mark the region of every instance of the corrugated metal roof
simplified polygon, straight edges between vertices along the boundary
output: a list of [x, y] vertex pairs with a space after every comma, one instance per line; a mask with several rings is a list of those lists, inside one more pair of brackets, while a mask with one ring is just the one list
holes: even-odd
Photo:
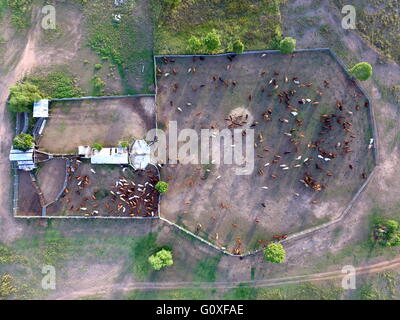
[[34, 103], [33, 112], [33, 117], [36, 118], [46, 118], [48, 117], [49, 103], [47, 99], [43, 99], [36, 102]]
[[34, 149], [33, 148], [26, 151], [24, 151], [16, 149], [11, 149], [9, 157], [10, 162], [11, 161], [32, 161], [33, 159], [33, 153]]
[[127, 164], [129, 163], [128, 158], [128, 153], [126, 149], [127, 148], [103, 148], [103, 149], [99, 151], [95, 150], [93, 151], [93, 155], [91, 157], [91, 163], [94, 164]]

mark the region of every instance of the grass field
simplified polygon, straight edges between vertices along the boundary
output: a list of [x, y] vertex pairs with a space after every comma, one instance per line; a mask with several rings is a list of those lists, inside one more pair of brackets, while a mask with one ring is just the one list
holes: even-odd
[[177, 54], [188, 53], [188, 41], [191, 36], [201, 37], [215, 29], [221, 38], [221, 46], [219, 51], [231, 51], [233, 41], [240, 39], [245, 45], [246, 50], [271, 48], [271, 41], [281, 36], [280, 23], [279, 0], [245, 0], [241, 1], [225, 0], [169, 1], [151, 0], [155, 28], [155, 51], [159, 54]]

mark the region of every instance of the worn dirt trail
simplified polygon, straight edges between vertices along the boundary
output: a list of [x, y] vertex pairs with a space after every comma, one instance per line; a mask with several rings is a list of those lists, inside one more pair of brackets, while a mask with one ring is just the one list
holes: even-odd
[[[282, 285], [337, 279], [343, 278], [345, 274], [340, 270], [337, 270], [329, 272], [319, 273], [289, 277], [274, 278], [262, 280], [257, 280], [241, 282], [237, 281], [219, 282], [135, 282], [119, 284], [102, 285], [83, 290], [70, 292], [65, 294], [57, 294], [49, 297], [50, 299], [65, 300], [69, 300], [87, 296], [106, 296], [111, 293], [124, 293], [134, 290], [160, 290], [183, 289], [231, 289], [236, 287], [240, 284], [244, 284], [250, 287], [258, 288]], [[371, 274], [400, 267], [400, 257], [389, 261], [385, 261], [369, 265], [356, 267], [356, 276], [360, 275]]]

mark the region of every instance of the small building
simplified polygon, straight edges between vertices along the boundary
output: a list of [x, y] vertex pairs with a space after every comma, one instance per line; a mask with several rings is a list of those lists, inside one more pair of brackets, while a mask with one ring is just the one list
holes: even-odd
[[145, 169], [150, 162], [150, 147], [145, 140], [136, 140], [132, 147], [131, 156], [131, 163], [133, 167], [137, 170], [145, 170]]
[[49, 105], [49, 101], [46, 99], [42, 99], [37, 102], [34, 102], [33, 111], [33, 117], [36, 118], [48, 118]]
[[21, 170], [30, 171], [36, 168], [36, 165], [34, 161], [34, 148], [24, 151], [12, 148], [10, 152], [9, 159], [10, 161], [15, 162], [17, 163], [17, 167]]
[[92, 149], [91, 147], [86, 145], [87, 146], [79, 146], [78, 149], [78, 155], [81, 157], [86, 158], [90, 158], [92, 154]]
[[129, 162], [129, 157], [127, 148], [117, 147], [115, 148], [104, 148], [99, 151], [97, 150], [92, 150], [91, 161], [92, 164], [128, 164]]

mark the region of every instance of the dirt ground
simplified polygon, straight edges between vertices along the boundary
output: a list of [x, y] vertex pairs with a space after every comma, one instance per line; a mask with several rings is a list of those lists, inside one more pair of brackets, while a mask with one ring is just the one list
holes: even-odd
[[[265, 263], [261, 254], [241, 260], [225, 256], [218, 263], [216, 281], [241, 281], [278, 278], [284, 276], [339, 270], [344, 264], [367, 265], [390, 259], [381, 251], [371, 251], [364, 255], [352, 250], [352, 245], [368, 238], [371, 214], [378, 212], [379, 216], [399, 219], [398, 191], [400, 187], [400, 181], [397, 167], [400, 160], [400, 146], [396, 137], [400, 129], [400, 116], [398, 105], [385, 95], [386, 89], [400, 82], [400, 67], [393, 62], [379, 63], [380, 55], [353, 31], [341, 29], [341, 12], [330, 5], [330, 1], [296, 0], [282, 7], [283, 34], [295, 37], [299, 48], [329, 47], [342, 49], [341, 56], [349, 67], [353, 62], [368, 61], [374, 66], [374, 77], [361, 85], [371, 97], [377, 117], [381, 162], [373, 179], [344, 220], [339, 223], [297, 241], [285, 244], [287, 259], [285, 263], [278, 265]], [[96, 244], [95, 250], [106, 250], [107, 255], [90, 256], [80, 255], [78, 259], [69, 260], [62, 278], [57, 281], [57, 291], [49, 294], [48, 298], [74, 299], [99, 292], [106, 297], [114, 298], [117, 291], [136, 286], [138, 279], [122, 274], [121, 266], [127, 261], [130, 252], [104, 265], [105, 256], [109, 255], [110, 244], [101, 237], [105, 235], [118, 235], [122, 239], [132, 239], [154, 232], [159, 232], [160, 243], [173, 245], [175, 265], [150, 281], [162, 288], [164, 282], [174, 281], [180, 288], [180, 281], [192, 281], [197, 262], [204, 262], [217, 254], [214, 250], [177, 232], [175, 228], [163, 226], [160, 231], [160, 221], [122, 221], [101, 221], [97, 220], [83, 221], [56, 221], [53, 226], [69, 239], [88, 239]], [[7, 62], [0, 65], [0, 153], [0, 184], [5, 187], [0, 194], [0, 241], [8, 243], [25, 240], [30, 241], [43, 238], [46, 229], [38, 223], [14, 218], [10, 210], [11, 188], [10, 164], [7, 159], [13, 131], [5, 104], [9, 86], [21, 79], [24, 73], [43, 63], [68, 63], [64, 55], [58, 54], [52, 49], [43, 50], [36, 42], [40, 30], [33, 28], [26, 34], [10, 30], [8, 21], [0, 23], [1, 36], [8, 40], [3, 57]], [[319, 34], [318, 29], [323, 24], [330, 24], [332, 32], [328, 36]], [[306, 17], [317, 17], [318, 21], [309, 26], [303, 26]], [[344, 259], [341, 253], [344, 249], [351, 252]], [[320, 263], [326, 257], [333, 257], [328, 263]], [[19, 271], [11, 272], [15, 277]], [[74, 47], [66, 47], [73, 51]]]
[[66, 160], [62, 159], [53, 159], [39, 164], [39, 172], [35, 175], [37, 175], [38, 183], [43, 194], [46, 200], [46, 204], [49, 204], [55, 201], [57, 196], [61, 191], [63, 187], [66, 173]]
[[[201, 129], [221, 130], [230, 124], [229, 116], [242, 113], [242, 125], [236, 126], [241, 130], [255, 129], [255, 164], [249, 175], [234, 175], [238, 165], [213, 164], [200, 166], [181, 164], [169, 166], [162, 173], [172, 186], [162, 201], [162, 213], [166, 218], [183, 225], [222, 246], [232, 248], [239, 236], [243, 250], [254, 248], [261, 241], [271, 240], [272, 236], [293, 233], [338, 217], [374, 166], [373, 148], [368, 149], [371, 134], [369, 110], [365, 105], [366, 99], [346, 77], [337, 64], [327, 52], [300, 52], [294, 57], [277, 54], [256, 54], [237, 56], [231, 61], [225, 57], [207, 57], [203, 60], [188, 58], [177, 58], [168, 63], [158, 60], [159, 73], [157, 103], [159, 110], [159, 120], [168, 126], [169, 121], [177, 121], [179, 130], [186, 128], [196, 129], [199, 134]], [[317, 191], [307, 188], [300, 182], [307, 175], [313, 177], [324, 189]], [[286, 104], [277, 95], [287, 92], [290, 101]], [[303, 104], [298, 102], [309, 97], [313, 102]], [[179, 85], [175, 93], [172, 89], [175, 84]], [[294, 76], [301, 84], [294, 84]], [[337, 101], [341, 102], [343, 107], [337, 107]], [[329, 85], [322, 82], [329, 79]], [[196, 72], [187, 72], [190, 68]], [[322, 153], [325, 159], [320, 159]]]
[[42, 208], [40, 202], [39, 196], [37, 194], [36, 190], [33, 186], [29, 172], [25, 172], [21, 171], [19, 174], [19, 191], [18, 210], [17, 215], [24, 216], [41, 216], [42, 212]]
[[117, 146], [120, 141], [129, 141], [133, 139], [140, 139], [144, 138], [148, 130], [155, 128], [156, 123], [155, 106], [153, 97], [142, 97], [134, 98], [130, 97], [128, 98], [117, 98], [97, 100], [70, 101], [54, 102], [50, 104], [50, 117], [43, 132], [43, 136], [40, 138], [39, 149], [54, 154], [76, 154], [78, 146], [83, 145], [93, 145], [93, 143], [99, 143], [106, 147], [112, 147]]
[[[47, 208], [47, 216], [57, 216], [61, 215], [72, 216], [117, 216], [122, 217], [137, 216], [142, 217], [158, 215], [158, 192], [153, 188], [158, 179], [157, 169], [153, 166], [149, 165], [145, 171], [134, 171], [129, 167], [124, 168], [114, 165], [92, 165], [89, 163], [80, 163], [73, 160], [67, 186], [60, 200]], [[125, 184], [127, 184], [127, 188], [132, 191], [126, 199], [122, 200], [120, 197], [124, 189]], [[118, 185], [117, 186], [117, 182], [122, 182]], [[131, 200], [135, 202], [130, 204]]]

